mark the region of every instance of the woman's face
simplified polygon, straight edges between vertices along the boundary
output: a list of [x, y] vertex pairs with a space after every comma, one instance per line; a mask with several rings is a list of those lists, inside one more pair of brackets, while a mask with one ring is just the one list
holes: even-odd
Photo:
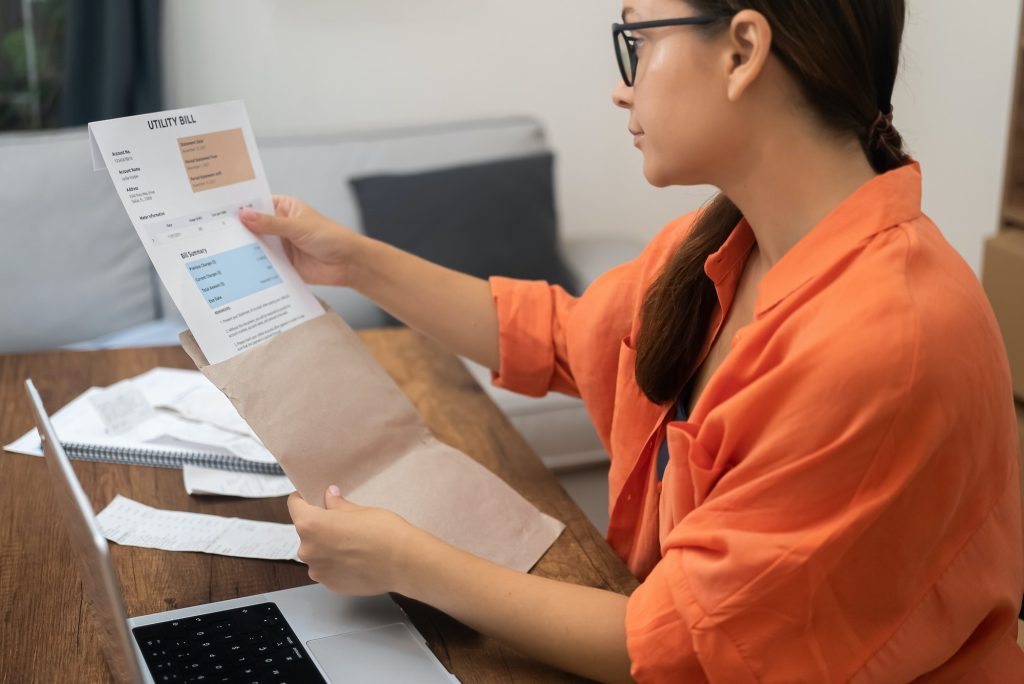
[[[657, 187], [714, 183], [716, 167], [729, 156], [737, 142], [735, 115], [726, 95], [725, 76], [728, 72], [728, 31], [722, 31], [708, 36], [701, 27], [682, 25], [639, 30], [630, 33], [637, 39], [637, 64], [633, 87], [628, 87], [620, 80], [613, 93], [614, 104], [630, 111], [628, 127], [644, 157], [644, 174], [649, 182]], [[624, 19], [626, 23], [699, 16], [692, 6], [681, 0], [624, 0]]]

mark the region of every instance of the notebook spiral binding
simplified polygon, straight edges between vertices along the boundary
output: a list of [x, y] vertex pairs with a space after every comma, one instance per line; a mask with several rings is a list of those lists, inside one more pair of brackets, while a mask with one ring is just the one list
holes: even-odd
[[250, 461], [236, 456], [195, 451], [174, 451], [126, 447], [102, 446], [70, 442], [61, 444], [70, 458], [97, 462], [116, 463], [171, 468], [179, 468], [184, 465], [188, 465], [239, 472], [272, 475], [285, 475], [279, 464]]

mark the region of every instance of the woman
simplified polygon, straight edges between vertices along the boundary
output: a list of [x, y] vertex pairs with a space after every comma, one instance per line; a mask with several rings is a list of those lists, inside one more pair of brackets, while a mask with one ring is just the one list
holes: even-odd
[[723, 192], [703, 210], [671, 222], [639, 258], [604, 275], [578, 300], [545, 283], [492, 278], [489, 283], [437, 267], [336, 225], [293, 198], [278, 198], [276, 218], [247, 212], [241, 219], [256, 233], [281, 235], [297, 269], [308, 282], [354, 287], [405, 322], [493, 370], [496, 384], [531, 395], [556, 390], [582, 396], [612, 457], [609, 542], [643, 583], [631, 597], [515, 573], [452, 548], [388, 512], [354, 505], [330, 488], [325, 511], [294, 497], [289, 502], [311, 578], [342, 594], [397, 592], [430, 604], [536, 658], [581, 675], [608, 681], [907, 681], [918, 678], [1024, 682], [1024, 656], [1014, 642], [1023, 582], [1017, 455], [1008, 366], [993, 316], [976, 278], [920, 209], [920, 168], [905, 155], [890, 109], [905, 11], [901, 0], [628, 0], [615, 36], [622, 78], [612, 97], [627, 112], [648, 181], [657, 186], [713, 184]]

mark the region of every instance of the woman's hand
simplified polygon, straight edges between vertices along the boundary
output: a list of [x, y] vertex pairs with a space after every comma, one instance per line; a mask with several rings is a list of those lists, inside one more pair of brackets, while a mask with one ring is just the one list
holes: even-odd
[[398, 515], [385, 510], [359, 506], [343, 499], [332, 485], [325, 495], [326, 510], [308, 504], [295, 492], [288, 499], [289, 510], [301, 540], [298, 556], [309, 565], [309, 576], [332, 591], [349, 595], [376, 595], [392, 591], [436, 607], [478, 631], [500, 639], [522, 653], [577, 674], [602, 681], [630, 681], [630, 663], [626, 645], [625, 622], [627, 597], [604, 590], [570, 584], [514, 571], [461, 550], [413, 526]]
[[358, 251], [367, 238], [326, 218], [297, 198], [275, 195], [273, 199], [276, 215], [262, 214], [249, 209], [243, 210], [239, 215], [241, 222], [252, 232], [262, 235], [275, 235], [281, 237], [286, 254], [304, 281], [311, 284], [347, 286], [351, 284], [351, 267]]
[[405, 551], [416, 536], [426, 534], [396, 514], [382, 509], [358, 506], [342, 498], [337, 487], [331, 485], [325, 496], [326, 510], [309, 504], [296, 492], [290, 495], [288, 502], [289, 511], [301, 540], [298, 556], [309, 568], [309, 577], [334, 592], [347, 595], [374, 595], [401, 590], [408, 567]]
[[406, 324], [439, 341], [458, 355], [465, 356], [494, 370], [498, 370], [499, 356], [497, 315], [489, 282], [439, 266], [380, 241], [375, 240], [329, 220], [295, 197], [274, 196], [276, 216], [245, 210], [239, 214], [240, 221], [255, 234], [280, 236], [289, 259], [306, 283], [351, 287]]

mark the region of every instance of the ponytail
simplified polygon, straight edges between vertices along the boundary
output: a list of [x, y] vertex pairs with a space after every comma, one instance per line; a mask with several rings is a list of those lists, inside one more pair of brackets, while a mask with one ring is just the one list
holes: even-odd
[[709, 255], [718, 250], [742, 217], [738, 208], [723, 194], [719, 194], [701, 211], [691, 232], [660, 276], [649, 289], [642, 304], [641, 321], [637, 344], [636, 376], [639, 387], [653, 403], [663, 403], [676, 399], [696, 365], [705, 340], [717, 299], [714, 283], [705, 275], [704, 264]]

